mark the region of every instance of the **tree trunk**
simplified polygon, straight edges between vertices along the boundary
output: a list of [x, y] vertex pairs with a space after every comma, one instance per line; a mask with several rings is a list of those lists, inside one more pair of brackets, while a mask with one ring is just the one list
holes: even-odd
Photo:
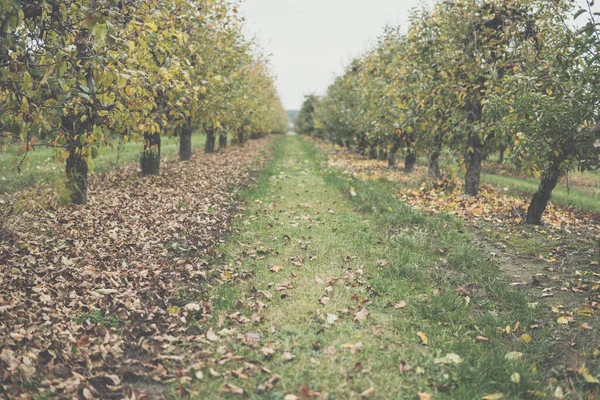
[[368, 159], [374, 160], [372, 159], [377, 159], [377, 148], [376, 146], [372, 146], [369, 148], [368, 155]]
[[219, 150], [221, 151], [226, 149], [227, 145], [227, 135], [222, 133], [219, 136]]
[[428, 171], [429, 175], [430, 175], [437, 179], [442, 179], [439, 163], [440, 152], [438, 151], [434, 151], [429, 154], [428, 159]]
[[159, 132], [153, 134], [147, 133], [144, 134], [144, 149], [142, 153], [141, 162], [141, 170], [143, 175], [159, 175], [160, 171], [160, 161], [161, 139]]
[[409, 148], [405, 157], [405, 163], [404, 172], [407, 173], [413, 173], [416, 162], [416, 154], [413, 149]]
[[87, 204], [87, 189], [88, 165], [84, 155], [82, 155], [82, 148], [76, 144], [69, 151], [69, 155], [66, 161], [66, 172], [67, 180], [66, 184], [70, 195], [70, 199], [73, 204]]
[[365, 140], [362, 136], [358, 141], [358, 153], [361, 155], [366, 155], [366, 149], [367, 145]]
[[192, 151], [192, 126], [188, 120], [185, 124], [180, 131], [180, 142], [179, 157], [180, 161], [186, 161], [191, 159]]
[[472, 136], [469, 140], [470, 148], [465, 158], [466, 170], [464, 190], [465, 195], [472, 196], [477, 196], [479, 191], [482, 159], [482, 144], [477, 134], [472, 134]]
[[389, 151], [388, 152], [388, 169], [395, 169], [396, 167], [395, 158], [396, 154], [399, 149], [401, 145], [401, 138], [397, 135], [395, 135], [392, 140], [392, 145]]
[[216, 138], [214, 130], [211, 128], [207, 130], [206, 134], [206, 138], [205, 147], [204, 149], [205, 153], [213, 153], [215, 150], [215, 140]]
[[554, 162], [544, 172], [540, 180], [540, 184], [537, 191], [534, 195], [527, 211], [526, 222], [528, 224], [540, 225], [542, 222], [542, 215], [551, 197], [551, 194], [557, 183], [560, 177], [560, 171]]
[[504, 160], [504, 156], [506, 151], [506, 147], [505, 146], [501, 146], [499, 150], [499, 164], [502, 164]]

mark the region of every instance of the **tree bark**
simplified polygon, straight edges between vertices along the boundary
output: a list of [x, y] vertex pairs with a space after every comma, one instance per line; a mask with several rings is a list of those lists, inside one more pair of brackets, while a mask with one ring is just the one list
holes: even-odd
[[556, 186], [560, 176], [560, 172], [557, 166], [557, 163], [553, 163], [546, 169], [542, 175], [538, 189], [534, 195], [527, 211], [526, 220], [526, 224], [542, 225], [542, 215], [551, 197], [551, 193]]
[[160, 171], [160, 162], [161, 140], [160, 133], [157, 132], [153, 134], [147, 133], [144, 134], [144, 148], [141, 159], [141, 170], [143, 175], [159, 175]]
[[414, 149], [408, 148], [407, 153], [405, 157], [405, 163], [404, 172], [407, 173], [413, 173], [416, 162], [417, 157], [415, 151], [414, 153]]
[[227, 146], [227, 135], [222, 133], [219, 136], [219, 150], [225, 150]]
[[469, 196], [477, 196], [479, 189], [482, 158], [480, 149], [476, 148], [471, 152], [468, 153], [465, 160], [466, 165], [466, 169], [464, 193]]
[[504, 156], [506, 151], [506, 147], [505, 146], [501, 146], [499, 150], [499, 164], [502, 164], [504, 160]]
[[377, 147], [375, 146], [370, 146], [368, 153], [368, 159], [374, 160], [372, 159], [377, 159]]
[[191, 159], [192, 151], [192, 125], [188, 119], [180, 131], [180, 142], [179, 157], [180, 161], [186, 161]]
[[483, 146], [477, 134], [473, 133], [469, 140], [469, 149], [465, 158], [466, 170], [464, 190], [464, 194], [470, 196], [477, 196], [479, 191], [482, 159], [482, 152]]
[[430, 175], [437, 179], [441, 179], [442, 178], [439, 163], [440, 152], [438, 151], [434, 151], [429, 154], [428, 159], [428, 171], [429, 175]]
[[366, 151], [367, 145], [365, 140], [364, 137], [361, 137], [358, 141], [358, 153], [363, 156], [366, 155]]
[[216, 138], [214, 130], [211, 128], [207, 130], [206, 134], [206, 138], [205, 147], [204, 149], [205, 153], [213, 153], [215, 150], [215, 140]]
[[82, 148], [76, 144], [73, 147], [69, 149], [69, 155], [66, 161], [66, 172], [67, 180], [66, 184], [70, 195], [70, 201], [74, 204], [87, 204], [88, 165], [84, 155], [82, 153]]
[[397, 152], [400, 148], [402, 142], [400, 136], [396, 135], [395, 134], [392, 140], [392, 145], [389, 151], [388, 152], [388, 169], [395, 169], [396, 167], [395, 157]]

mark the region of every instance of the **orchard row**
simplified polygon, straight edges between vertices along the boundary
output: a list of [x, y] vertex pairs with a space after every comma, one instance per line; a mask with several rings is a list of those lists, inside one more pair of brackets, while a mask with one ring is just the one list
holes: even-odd
[[297, 132], [322, 137], [342, 145], [354, 146], [363, 154], [387, 156], [391, 167], [400, 148], [406, 150], [405, 171], [411, 173], [419, 152], [428, 156], [428, 168], [433, 180], [443, 177], [439, 162], [440, 155], [447, 154], [460, 160], [465, 169], [464, 194], [472, 196], [478, 195], [482, 160], [498, 152], [508, 157], [504, 160], [539, 177], [540, 185], [531, 202], [527, 214], [527, 223], [541, 224], [543, 212], [559, 179], [569, 171], [597, 169], [600, 165], [600, 129], [596, 124], [600, 107], [600, 25], [591, 1], [583, 9], [570, 0], [459, 0], [437, 2], [432, 9], [413, 10], [406, 34], [398, 28], [387, 28], [375, 47], [351, 63], [343, 76], [337, 78], [322, 98], [312, 95], [307, 97], [296, 123]]
[[22, 159], [37, 146], [48, 145], [55, 148], [58, 159], [66, 164], [66, 180], [72, 203], [86, 203], [88, 162], [112, 146], [111, 139], [118, 134], [126, 141], [133, 140], [143, 142], [141, 169], [144, 174], [159, 174], [161, 135], [180, 136], [180, 160], [190, 159], [192, 131], [199, 130], [207, 134], [205, 151], [214, 151], [217, 136], [223, 147], [229, 135], [240, 146], [247, 139], [273, 132], [287, 131], [287, 117], [281, 105], [265, 61], [252, 42], [244, 38], [236, 6], [225, 0], [72, 0], [22, 1], [0, 0], [0, 146], [18, 142]]

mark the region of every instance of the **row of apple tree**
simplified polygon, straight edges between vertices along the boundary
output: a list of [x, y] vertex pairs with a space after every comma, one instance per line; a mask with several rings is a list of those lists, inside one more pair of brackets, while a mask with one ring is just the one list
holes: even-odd
[[406, 33], [399, 28], [388, 28], [372, 49], [350, 63], [343, 75], [335, 79], [324, 96], [308, 95], [296, 121], [296, 131], [322, 137], [342, 145], [352, 146], [372, 157], [386, 157], [393, 167], [397, 151], [405, 150], [405, 172], [411, 172], [420, 153], [428, 156], [428, 169], [433, 179], [442, 177], [439, 160], [441, 154], [450, 154], [461, 161], [465, 171], [464, 194], [472, 196], [478, 195], [482, 161], [498, 152], [507, 156], [505, 161], [529, 170], [540, 179], [539, 188], [532, 198], [526, 219], [528, 223], [540, 224], [544, 210], [559, 179], [569, 171], [597, 169], [600, 165], [600, 129], [596, 124], [600, 107], [600, 27], [592, 1], [584, 5], [568, 0], [460, 0], [437, 2], [431, 9], [414, 9]]
[[206, 152], [214, 151], [216, 138], [224, 146], [229, 135], [240, 146], [247, 139], [273, 132], [286, 132], [287, 117], [281, 105], [265, 61], [254, 44], [243, 36], [236, 5], [225, 0], [62, 0], [30, 1], [0, 0], [0, 145], [18, 144], [22, 158], [41, 144], [54, 147], [59, 160], [65, 163], [67, 188], [73, 203], [86, 203], [88, 162], [111, 147], [111, 138], [118, 134], [126, 141], [134, 140], [142, 143], [141, 168], [144, 174], [159, 174], [161, 135], [180, 136], [180, 160], [190, 159], [192, 131], [200, 130], [206, 134]]

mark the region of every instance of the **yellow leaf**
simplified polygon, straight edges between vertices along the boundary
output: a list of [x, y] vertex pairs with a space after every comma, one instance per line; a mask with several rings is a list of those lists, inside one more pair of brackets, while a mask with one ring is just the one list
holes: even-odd
[[170, 308], [167, 312], [172, 315], [178, 313], [180, 309], [180, 307], [176, 306], [174, 306]]
[[230, 272], [226, 271], [225, 271], [220, 274], [220, 278], [223, 280], [227, 280], [231, 279], [232, 275]]
[[516, 383], [520, 383], [520, 374], [516, 372], [511, 375], [511, 382]]
[[532, 340], [531, 336], [527, 334], [523, 334], [522, 336], [521, 334], [521, 338], [524, 344], [529, 344]]
[[146, 22], [146, 26], [147, 26], [154, 32], [156, 32], [158, 29], [157, 25], [152, 22]]
[[22, 113], [28, 113], [29, 111], [29, 103], [27, 98], [25, 97], [23, 97], [21, 107], [21, 109], [20, 109]]
[[560, 324], [568, 325], [569, 322], [567, 318], [563, 316], [562, 316], [557, 319], [557, 323]]
[[581, 316], [590, 317], [594, 314], [594, 310], [591, 307], [587, 306], [582, 306], [577, 310], [577, 314]]
[[597, 378], [591, 375], [585, 366], [583, 366], [579, 369], [579, 373], [583, 376], [584, 380], [588, 383], [596, 383], [596, 384], [600, 383], [600, 380]]
[[350, 189], [350, 193], [352, 197], [355, 197], [357, 194], [354, 188], [352, 186]]
[[420, 338], [423, 345], [428, 345], [428, 338], [426, 334], [422, 332], [417, 332], [417, 336]]
[[492, 394], [489, 394], [482, 397], [482, 400], [498, 400], [503, 398], [505, 396], [501, 393], [496, 393]]

